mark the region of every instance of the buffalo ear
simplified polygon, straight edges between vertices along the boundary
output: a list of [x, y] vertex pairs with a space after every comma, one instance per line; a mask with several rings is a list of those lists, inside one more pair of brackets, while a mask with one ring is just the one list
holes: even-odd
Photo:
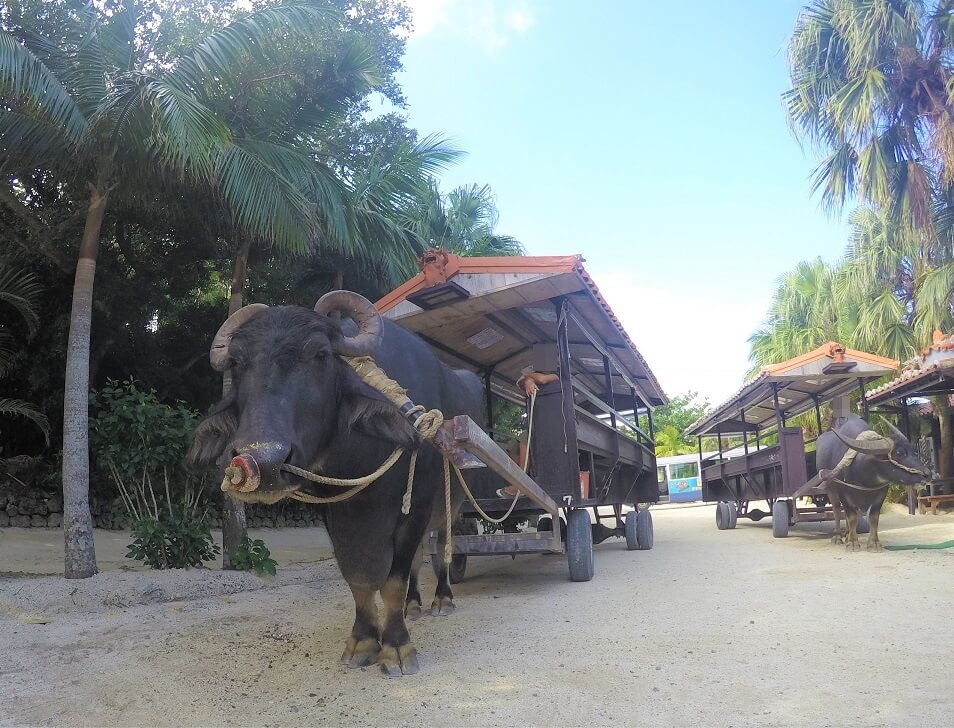
[[378, 439], [392, 443], [396, 446], [411, 449], [419, 447], [421, 440], [419, 433], [395, 405], [383, 399], [381, 395], [363, 382], [348, 368], [345, 378], [345, 386], [339, 408], [340, 416], [344, 418], [343, 424], [346, 430], [354, 430]]
[[200, 469], [214, 465], [218, 462], [229, 446], [237, 426], [237, 419], [232, 400], [222, 402], [214, 408], [209, 415], [201, 420], [197, 426], [192, 444], [185, 458], [187, 466], [194, 469]]

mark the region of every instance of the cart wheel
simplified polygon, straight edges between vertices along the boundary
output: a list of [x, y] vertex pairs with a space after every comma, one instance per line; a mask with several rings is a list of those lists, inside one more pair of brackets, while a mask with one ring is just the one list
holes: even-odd
[[[451, 562], [448, 572], [448, 577], [451, 584], [456, 584], [463, 581], [466, 569], [467, 561], [467, 554], [454, 553]], [[432, 555], [432, 566], [435, 576], [439, 576], [440, 567], [443, 559], [443, 555], [439, 554]]]
[[789, 532], [789, 526], [790, 514], [787, 502], [783, 500], [777, 500], [774, 504], [772, 510], [772, 516], [773, 536], [776, 538], [786, 538]]
[[636, 519], [636, 534], [639, 550], [649, 550], [653, 548], [654, 540], [654, 534], [651, 514], [649, 510], [642, 510], [637, 512]]
[[575, 509], [569, 511], [567, 515], [567, 553], [570, 577], [572, 581], [590, 581], [594, 574], [592, 531], [589, 514], [586, 510]]
[[549, 516], [541, 516], [537, 522], [536, 528], [537, 532], [548, 532], [552, 531], [552, 518]]
[[868, 516], [866, 515], [859, 515], [858, 521], [856, 527], [856, 532], [859, 534], [868, 534], [870, 530], [870, 524]]
[[737, 524], [738, 514], [738, 504], [734, 501], [728, 501], [726, 504], [729, 517], [727, 529], [735, 529]]
[[627, 550], [635, 550], [639, 549], [639, 542], [637, 536], [637, 511], [629, 511], [625, 517], [624, 528]]
[[727, 504], [721, 501], [717, 503], [716, 513], [715, 513], [717, 529], [720, 530], [725, 530], [729, 528], [729, 518]]

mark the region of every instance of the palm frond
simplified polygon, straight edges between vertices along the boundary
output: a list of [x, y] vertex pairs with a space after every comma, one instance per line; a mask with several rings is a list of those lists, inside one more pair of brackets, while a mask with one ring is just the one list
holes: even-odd
[[25, 322], [31, 335], [35, 333], [39, 326], [39, 319], [37, 313], [38, 302], [42, 289], [35, 277], [30, 273], [8, 268], [0, 271], [0, 302], [12, 306]]
[[24, 418], [32, 422], [43, 432], [46, 443], [49, 444], [49, 422], [45, 415], [29, 403], [22, 400], [5, 398], [0, 398], [0, 416], [5, 417], [19, 417]]
[[8, 31], [0, 30], [0, 97], [6, 106], [18, 109], [23, 113], [35, 115], [61, 127], [62, 132], [67, 139], [76, 142], [86, 132], [88, 125], [71, 95], [53, 73], [29, 50], [20, 43]]

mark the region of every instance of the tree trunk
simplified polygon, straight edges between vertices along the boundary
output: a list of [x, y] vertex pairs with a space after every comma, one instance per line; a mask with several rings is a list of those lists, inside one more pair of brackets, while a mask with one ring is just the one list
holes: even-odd
[[951, 426], [951, 409], [947, 395], [933, 397], [934, 408], [938, 418], [940, 433], [940, 446], [938, 452], [938, 468], [940, 477], [947, 478], [954, 476], [954, 433]]
[[90, 201], [76, 268], [71, 314], [65, 377], [62, 475], [64, 506], [63, 528], [65, 544], [65, 566], [64, 573], [66, 578], [89, 578], [97, 572], [92, 519], [89, 504], [89, 458], [88, 425], [90, 339], [92, 308], [92, 297], [99, 240], [107, 199], [102, 182], [91, 188]]
[[[223, 569], [231, 570], [236, 568], [228, 555], [241, 545], [247, 534], [247, 528], [244, 504], [234, 498], [229, 494], [225, 494], [223, 500], [222, 524], [223, 534]], [[236, 254], [231, 285], [228, 315], [230, 316], [243, 306], [243, 294], [247, 268], [247, 264], [251, 241], [246, 237]], [[228, 394], [231, 388], [231, 373], [226, 371], [223, 376], [223, 397]]]

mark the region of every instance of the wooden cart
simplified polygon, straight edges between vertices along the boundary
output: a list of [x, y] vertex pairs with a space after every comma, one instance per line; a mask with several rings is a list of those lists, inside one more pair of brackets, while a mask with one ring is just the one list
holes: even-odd
[[[863, 416], [868, 419], [867, 403], [864, 395], [866, 382], [886, 375], [897, 369], [898, 362], [830, 342], [801, 356], [765, 368], [728, 401], [711, 410], [685, 432], [697, 437], [701, 454], [704, 438], [714, 438], [717, 449], [716, 461], [701, 470], [703, 501], [717, 503], [716, 524], [720, 530], [734, 529], [739, 517], [757, 521], [772, 515], [774, 537], [787, 537], [790, 526], [800, 522], [833, 520], [832, 509], [823, 488], [804, 488], [817, 473], [813, 440], [806, 441], [802, 426], [787, 426], [790, 419], [814, 411], [816, 432], [823, 432], [820, 405], [833, 402], [834, 418], [848, 413], [847, 394], [858, 388]], [[750, 502], [760, 500], [768, 502], [769, 512], [749, 508]], [[809, 505], [799, 505], [797, 496], [808, 496]]]
[[[422, 259], [422, 272], [376, 303], [381, 313], [421, 336], [447, 364], [476, 373], [483, 381], [487, 423], [493, 423], [495, 401], [504, 400], [530, 408], [517, 382], [528, 369], [557, 374], [556, 380], [541, 386], [534, 402], [528, 475], [494, 441], [492, 428], [485, 429], [466, 416], [445, 425], [459, 446], [470, 451], [501, 477], [500, 483], [475, 488], [476, 501], [488, 515], [501, 516], [510, 506], [513, 498], [497, 496], [497, 486], [510, 482], [522, 493], [513, 515], [518, 519], [538, 519], [535, 531], [455, 535], [453, 577], [460, 578], [467, 555], [567, 552], [571, 580], [586, 581], [594, 576], [593, 545], [611, 536], [625, 538], [629, 549], [651, 549], [654, 540], [650, 512], [639, 505], [658, 501], [651, 409], [667, 401], [661, 387], [584, 268], [581, 256], [466, 258], [435, 251]], [[474, 518], [477, 512], [465, 503], [465, 517]]]

